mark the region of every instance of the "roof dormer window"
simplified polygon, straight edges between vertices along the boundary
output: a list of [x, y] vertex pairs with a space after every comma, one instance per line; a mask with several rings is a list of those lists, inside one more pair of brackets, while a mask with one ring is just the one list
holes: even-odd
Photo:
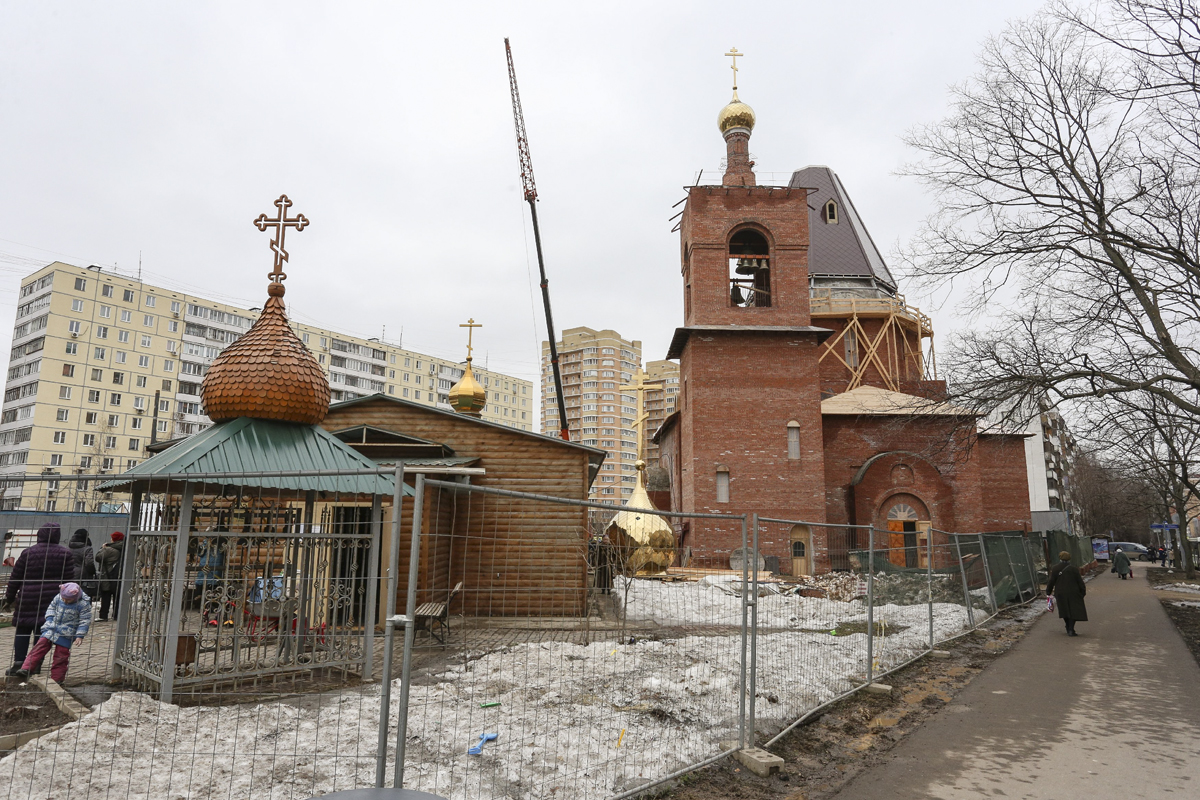
[[839, 220], [838, 215], [838, 207], [836, 202], [832, 198], [823, 206], [823, 211], [825, 222], [829, 224], [837, 224]]

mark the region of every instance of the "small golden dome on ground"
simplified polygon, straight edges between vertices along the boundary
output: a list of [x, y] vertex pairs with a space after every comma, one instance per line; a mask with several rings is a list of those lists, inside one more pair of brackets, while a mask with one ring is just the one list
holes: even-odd
[[469, 358], [468, 357], [464, 376], [449, 390], [448, 399], [451, 406], [459, 413], [479, 417], [486, 404], [487, 391], [474, 377]]
[[718, 115], [718, 127], [723, 134], [734, 128], [742, 127], [752, 131], [756, 120], [754, 111], [750, 106], [740, 101], [735, 90], [732, 101], [721, 109]]

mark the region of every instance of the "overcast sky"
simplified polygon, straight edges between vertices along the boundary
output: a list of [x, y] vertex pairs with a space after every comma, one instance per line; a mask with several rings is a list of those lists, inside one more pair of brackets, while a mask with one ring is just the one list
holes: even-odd
[[[643, 342], [645, 359], [661, 359], [682, 316], [678, 234], [671, 234], [673, 207], [702, 167], [713, 177], [725, 152], [715, 115], [730, 97], [729, 47], [740, 49], [740, 95], [758, 114], [751, 147], [761, 175], [822, 163], [837, 170], [877, 243], [887, 252], [912, 235], [930, 205], [920, 186], [893, 174], [911, 156], [899, 139], [908, 128], [945, 115], [949, 86], [972, 74], [980, 43], [1009, 19], [1036, 11], [1039, 0], [870, 2], [404, 3], [30, 3], [0, 0], [0, 346], [7, 352], [21, 277], [53, 259], [136, 271], [141, 256], [145, 280], [250, 307], [262, 305], [271, 258], [267, 237], [251, 221], [285, 191], [313, 224], [289, 238], [288, 307], [295, 318], [363, 336], [380, 336], [430, 354], [461, 359], [466, 341], [458, 325], [470, 315], [485, 325], [475, 340], [491, 368], [536, 380], [538, 345], [545, 333], [527, 208], [521, 196], [503, 42], [512, 39], [539, 194], [539, 212], [557, 327], [611, 328]], [[932, 309], [939, 339], [961, 322], [947, 305]]]

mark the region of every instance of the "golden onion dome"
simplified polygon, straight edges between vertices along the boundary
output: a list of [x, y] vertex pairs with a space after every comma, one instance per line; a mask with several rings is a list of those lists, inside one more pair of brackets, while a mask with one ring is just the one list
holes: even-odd
[[451, 406], [459, 413], [479, 417], [486, 404], [487, 390], [475, 379], [471, 366], [471, 359], [468, 357], [464, 376], [449, 390], [448, 399]]
[[718, 126], [723, 135], [731, 129], [739, 127], [753, 131], [755, 123], [755, 113], [750, 106], [740, 101], [735, 90], [731, 102], [722, 108], [718, 115]]

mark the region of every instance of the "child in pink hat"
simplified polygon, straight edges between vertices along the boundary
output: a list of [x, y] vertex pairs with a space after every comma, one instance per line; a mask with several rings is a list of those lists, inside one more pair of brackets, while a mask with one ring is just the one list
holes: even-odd
[[71, 647], [86, 636], [91, 623], [91, 601], [78, 584], [70, 582], [60, 585], [60, 590], [47, 609], [40, 637], [16, 674], [23, 679], [40, 667], [50, 648], [54, 646], [54, 656], [50, 677], [61, 685], [65, 679], [69, 664]]

